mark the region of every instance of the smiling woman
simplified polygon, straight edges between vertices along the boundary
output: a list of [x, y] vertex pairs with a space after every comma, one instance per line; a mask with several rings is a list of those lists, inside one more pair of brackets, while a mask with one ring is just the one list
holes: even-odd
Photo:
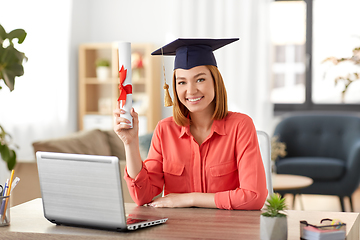
[[[219, 72], [213, 52], [218, 49], [238, 40], [234, 39], [178, 39], [152, 53], [152, 55], [175, 55], [175, 62], [173, 82], [174, 99], [173, 117], [169, 117], [160, 121], [155, 129], [147, 159], [143, 163], [140, 157], [138, 142], [138, 114], [132, 109], [133, 123], [133, 129], [126, 125], [126, 120], [119, 115], [124, 112], [118, 108], [114, 109], [115, 125], [114, 130], [124, 143], [127, 161], [125, 176], [131, 197], [139, 205], [148, 204], [154, 207], [199, 207], [228, 209], [259, 210], [263, 206], [267, 193], [265, 175], [255, 128], [251, 118], [244, 114], [228, 111], [225, 85]], [[164, 197], [152, 199], [157, 195], [164, 189]]]

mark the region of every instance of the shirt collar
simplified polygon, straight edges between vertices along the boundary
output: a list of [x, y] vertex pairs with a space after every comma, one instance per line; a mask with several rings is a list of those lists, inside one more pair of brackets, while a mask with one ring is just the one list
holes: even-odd
[[226, 120], [225, 122], [226, 117], [220, 120], [214, 120], [212, 127], [212, 132], [215, 132], [220, 135], [226, 135], [226, 128], [225, 130]]
[[[210, 135], [214, 134], [212, 133], [216, 133], [219, 135], [226, 135], [225, 122], [225, 120], [226, 118], [219, 120], [214, 120], [212, 126]], [[180, 138], [184, 136], [185, 134], [189, 136], [191, 136], [190, 129], [190, 125], [186, 126], [182, 126], [181, 128], [181, 131], [179, 137]]]
[[179, 137], [180, 138], [184, 136], [185, 134], [189, 136], [191, 135], [190, 132], [190, 125], [186, 125], [188, 126], [183, 126], [181, 127], [181, 131]]

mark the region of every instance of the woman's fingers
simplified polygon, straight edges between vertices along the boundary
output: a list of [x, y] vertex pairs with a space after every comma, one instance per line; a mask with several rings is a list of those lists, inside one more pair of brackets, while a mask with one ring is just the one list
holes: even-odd
[[[121, 114], [125, 114], [127, 112], [124, 110], [119, 108], [119, 104], [116, 109], [113, 111], [114, 117], [114, 131], [119, 134], [120, 134], [122, 130], [129, 129], [131, 128], [131, 121], [123, 117], [121, 117]], [[135, 111], [133, 107], [130, 111], [130, 115], [133, 117], [134, 129], [137, 130], [138, 125], [139, 121], [138, 119], [138, 115]]]
[[115, 122], [116, 126], [118, 124], [124, 123], [129, 124], [131, 124], [131, 121], [125, 118], [121, 117], [115, 117]]
[[136, 129], [139, 123], [138, 115], [137, 111], [136, 113], [133, 107], [130, 112], [130, 113], [133, 118], [134, 129], [135, 127]]
[[130, 129], [131, 125], [123, 124], [119, 124], [114, 126], [114, 131], [117, 133], [119, 133], [123, 130]]
[[122, 109], [116, 109], [114, 110], [113, 111], [113, 115], [116, 116], [120, 116], [120, 114], [125, 114], [126, 112]]
[[134, 117], [138, 117], [138, 114], [134, 109], [133, 107], [130, 112], [130, 114]]

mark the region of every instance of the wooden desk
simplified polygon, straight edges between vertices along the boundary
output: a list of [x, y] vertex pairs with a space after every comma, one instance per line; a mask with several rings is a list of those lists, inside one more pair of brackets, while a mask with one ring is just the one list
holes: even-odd
[[[126, 203], [126, 209], [127, 213], [142, 216], [150, 215], [152, 216], [169, 217], [168, 222], [164, 224], [130, 232], [115, 232], [82, 228], [61, 226], [57, 226], [49, 222], [44, 218], [41, 199], [36, 199], [11, 208], [11, 225], [7, 227], [0, 227], [0, 239], [79, 239], [83, 240], [88, 239], [122, 239], [126, 238], [137, 239], [191, 239], [195, 238], [200, 239], [204, 238], [209, 239], [260, 239], [260, 211], [235, 211], [212, 209], [191, 208], [169, 209], [163, 209], [148, 207], [139, 207], [132, 203]], [[294, 239], [299, 240], [299, 220], [306, 220], [314, 224], [324, 217], [334, 218], [338, 218], [347, 223], [347, 240], [359, 240], [359, 213], [294, 211], [290, 210], [288, 213], [288, 240]]]
[[303, 176], [284, 174], [273, 174], [272, 177], [273, 188], [276, 193], [276, 191], [287, 190], [294, 190], [304, 188], [309, 186], [314, 182], [311, 178]]

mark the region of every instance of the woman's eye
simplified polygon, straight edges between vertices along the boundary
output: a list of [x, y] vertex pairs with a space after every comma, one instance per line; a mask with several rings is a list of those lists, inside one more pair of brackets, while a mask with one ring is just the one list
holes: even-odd
[[198, 79], [197, 82], [202, 82], [206, 80], [202, 78], [200, 79]]
[[185, 81], [180, 81], [179, 80], [178, 85], [182, 85], [185, 84]]

